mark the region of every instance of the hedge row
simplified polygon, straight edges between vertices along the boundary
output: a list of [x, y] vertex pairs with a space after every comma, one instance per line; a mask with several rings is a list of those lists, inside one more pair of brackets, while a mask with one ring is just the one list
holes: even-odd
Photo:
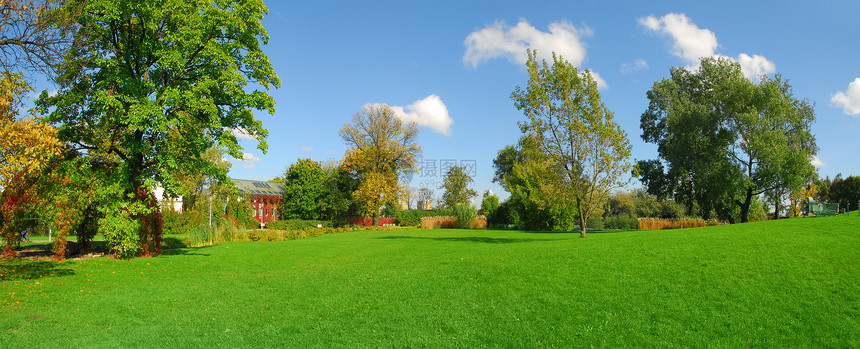
[[272, 221], [266, 224], [266, 229], [279, 230], [305, 230], [313, 228], [320, 226], [328, 228], [332, 227], [332, 223], [330, 221], [314, 220], [307, 220], [291, 219], [289, 220], [284, 220]]

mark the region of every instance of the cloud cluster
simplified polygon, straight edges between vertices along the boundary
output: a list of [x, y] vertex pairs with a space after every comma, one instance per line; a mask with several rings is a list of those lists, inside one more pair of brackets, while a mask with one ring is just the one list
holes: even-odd
[[855, 80], [849, 84], [848, 90], [838, 92], [831, 96], [831, 102], [835, 104], [838, 107], [842, 109], [845, 114], [856, 116], [860, 114], [860, 78], [855, 78]]
[[583, 61], [586, 55], [586, 48], [581, 38], [593, 35], [593, 31], [587, 27], [580, 29], [567, 22], [554, 22], [549, 25], [549, 32], [543, 32], [530, 25], [527, 21], [521, 19], [516, 26], [510, 27], [500, 21], [468, 35], [465, 41], [467, 49], [463, 59], [464, 63], [472, 65], [473, 68], [493, 58], [504, 57], [517, 64], [524, 64], [527, 60], [527, 49], [536, 50], [539, 58], [550, 59], [553, 51], [578, 67]]
[[245, 169], [254, 169], [255, 167], [254, 163], [262, 161], [262, 159], [256, 156], [251, 153], [243, 153], [242, 159], [236, 159], [231, 157], [229, 158], [222, 158], [222, 161], [227, 161], [233, 163], [242, 163], [241, 167]]
[[[593, 35], [592, 29], [586, 26], [578, 28], [566, 21], [553, 22], [549, 25], [547, 33], [532, 26], [525, 20], [521, 19], [516, 25], [512, 27], [500, 21], [469, 34], [465, 41], [466, 51], [463, 57], [463, 62], [475, 68], [479, 65], [495, 58], [506, 58], [513, 63], [523, 65], [528, 60], [527, 49], [535, 50], [539, 59], [551, 60], [553, 52], [578, 68], [586, 58], [586, 46], [582, 39]], [[607, 82], [596, 73], [592, 73], [600, 88], [608, 88]]]
[[737, 58], [716, 54], [716, 50], [719, 46], [716, 36], [712, 31], [700, 28], [688, 17], [684, 14], [670, 13], [658, 18], [652, 15], [638, 19], [639, 23], [652, 33], [671, 37], [673, 44], [671, 53], [681, 58], [689, 67], [694, 69], [698, 67], [700, 59], [704, 57], [722, 57], [730, 59], [739, 63], [745, 76], [750, 79], [757, 80], [759, 76], [776, 72], [776, 65], [763, 56], [741, 53]]
[[621, 69], [621, 73], [626, 74], [631, 73], [631, 72], [643, 69], [647, 69], [650, 67], [644, 59], [637, 59], [631, 63], [623, 63]]
[[447, 107], [438, 95], [432, 94], [405, 107], [399, 106], [391, 106], [397, 116], [402, 120], [408, 122], [414, 122], [418, 125], [427, 127], [446, 136], [451, 134], [451, 127], [453, 121], [449, 114]]

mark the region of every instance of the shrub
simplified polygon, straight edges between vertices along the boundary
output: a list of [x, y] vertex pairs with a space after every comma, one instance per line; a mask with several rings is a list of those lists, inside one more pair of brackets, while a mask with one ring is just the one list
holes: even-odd
[[324, 227], [331, 227], [332, 225], [331, 221], [311, 220], [306, 220], [292, 219], [288, 220], [272, 221], [266, 224], [266, 229], [283, 230], [303, 230], [307, 229], [316, 228], [320, 225]]
[[633, 230], [639, 229], [639, 221], [637, 218], [629, 217], [607, 217], [604, 221], [604, 228], [607, 229]]
[[421, 220], [420, 227], [423, 229], [428, 229], [451, 228], [456, 228], [456, 218], [451, 216], [435, 216], [431, 217], [422, 217]]
[[455, 219], [455, 223], [458, 228], [472, 228], [473, 224], [474, 224], [477, 217], [477, 213], [474, 208], [467, 204], [457, 204], [452, 207], [452, 212]]
[[720, 224], [716, 221], [712, 220], [707, 221], [697, 218], [675, 219], [639, 218], [638, 227], [641, 230], [659, 230], [668, 229], [691, 228], [702, 227]]
[[[487, 228], [488, 222], [486, 216], [477, 216], [474, 220], [471, 225], [463, 227], [459, 226], [455, 217], [451, 216], [435, 216], [431, 217], [422, 217], [420, 224], [421, 229], [441, 229], [439, 228], [448, 229], [453, 228], [476, 229], [483, 229]], [[394, 227], [383, 227], [381, 231], [395, 230]]]
[[440, 209], [434, 210], [406, 210], [398, 211], [395, 217], [396, 217], [395, 223], [400, 226], [420, 226], [423, 217], [444, 216], [450, 216], [451, 214], [450, 210]]

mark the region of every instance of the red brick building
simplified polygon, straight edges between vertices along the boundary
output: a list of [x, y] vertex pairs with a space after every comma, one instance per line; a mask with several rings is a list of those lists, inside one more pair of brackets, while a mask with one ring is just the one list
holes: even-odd
[[252, 215], [258, 222], [265, 223], [278, 219], [278, 209], [283, 197], [283, 186], [279, 183], [239, 179], [231, 179], [238, 189], [243, 199], [249, 200], [253, 210]]

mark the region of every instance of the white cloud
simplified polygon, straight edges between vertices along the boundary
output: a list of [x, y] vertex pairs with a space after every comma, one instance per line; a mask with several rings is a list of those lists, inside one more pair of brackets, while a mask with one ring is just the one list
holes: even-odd
[[255, 165], [251, 163], [250, 163], [240, 166], [244, 169], [255, 169]]
[[243, 153], [243, 157], [242, 161], [247, 162], [260, 162], [262, 159], [256, 156], [251, 153]]
[[856, 116], [860, 114], [860, 78], [856, 78], [853, 82], [849, 83], [849, 86], [847, 90], [838, 92], [831, 97], [831, 102], [835, 104], [838, 107], [842, 109], [845, 114]]
[[315, 149], [314, 148], [309, 146], [303, 146], [305, 145], [301, 146], [301, 150], [305, 151], [306, 152], [311, 152]]
[[715, 34], [710, 30], [700, 28], [688, 17], [684, 14], [669, 13], [662, 17], [658, 18], [652, 15], [639, 19], [639, 23], [653, 33], [670, 36], [673, 41], [673, 47], [671, 53], [679, 57], [687, 63], [689, 69], [697, 69], [702, 57], [723, 57], [739, 63], [745, 77], [754, 81], [758, 80], [759, 76], [776, 72], [776, 65], [761, 55], [750, 55], [742, 53], [736, 58], [714, 53], [719, 45]]
[[586, 45], [581, 41], [581, 37], [590, 37], [594, 33], [589, 27], [577, 28], [566, 21], [554, 22], [549, 25], [549, 32], [543, 32], [530, 25], [527, 21], [521, 19], [516, 26], [510, 27], [503, 22], [497, 22], [483, 29], [473, 32], [466, 37], [465, 44], [467, 49], [463, 59], [464, 63], [469, 64], [474, 68], [480, 64], [494, 58], [504, 57], [516, 64], [524, 64], [527, 60], [527, 49], [536, 50], [538, 58], [550, 60], [553, 52], [578, 67], [586, 57]]
[[605, 89], [603, 90], [609, 89], [609, 87], [607, 83], [597, 72], [591, 71], [589, 69], [589, 72], [592, 77], [595, 81], [596, 82], [599, 89]]
[[[554, 53], [578, 68], [586, 58], [586, 47], [581, 38], [593, 36], [593, 30], [586, 26], [578, 28], [566, 21], [554, 22], [549, 25], [548, 32], [541, 31], [532, 26], [525, 20], [521, 19], [516, 26], [511, 27], [500, 21], [475, 32], [470, 33], [465, 40], [466, 52], [463, 57], [463, 62], [475, 68], [480, 64], [495, 58], [504, 57], [513, 63], [521, 65], [525, 64], [528, 58], [527, 49], [535, 50], [538, 59], [550, 61]], [[600, 89], [608, 89], [608, 84], [595, 72], [591, 73], [597, 82]]]
[[391, 106], [397, 116], [404, 121], [408, 122], [413, 121], [419, 125], [428, 127], [444, 135], [451, 135], [451, 125], [453, 121], [449, 115], [447, 107], [438, 95], [432, 94], [423, 99], [417, 101], [410, 105], [405, 107], [399, 106]]
[[717, 39], [714, 33], [706, 29], [701, 29], [684, 14], [670, 13], [658, 19], [652, 15], [639, 19], [639, 23], [653, 32], [671, 36], [674, 42], [673, 44], [672, 53], [681, 58], [689, 64], [697, 64], [701, 57], [709, 57], [713, 56], [718, 45]]
[[621, 72], [624, 74], [643, 69], [648, 69], [649, 67], [647, 63], [644, 59], [636, 59], [634, 62], [630, 63], [623, 63], [621, 68]]
[[818, 167], [822, 167], [826, 166], [826, 162], [825, 164], [821, 159], [816, 156], [813, 155], [811, 161], [810, 161], [813, 166]]
[[744, 76], [752, 79], [757, 80], [759, 76], [772, 73], [776, 71], [776, 67], [774, 63], [759, 55], [754, 55], [751, 57], [745, 53], [741, 53], [737, 60], [740, 63]]
[[233, 134], [236, 138], [241, 139], [255, 140], [256, 138], [247, 131], [246, 129], [242, 128], [225, 128], [225, 129]]

